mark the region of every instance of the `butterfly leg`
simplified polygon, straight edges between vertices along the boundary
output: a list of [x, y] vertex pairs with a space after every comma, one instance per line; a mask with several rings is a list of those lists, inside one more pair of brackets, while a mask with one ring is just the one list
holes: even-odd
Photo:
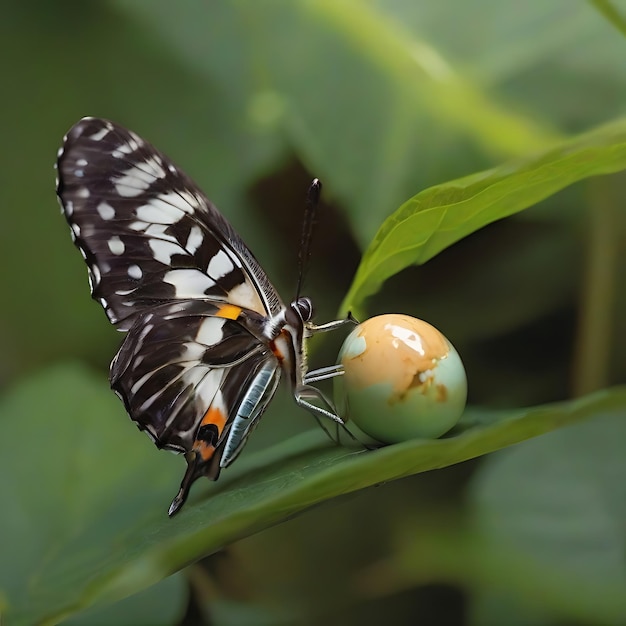
[[[302, 384], [296, 388], [294, 395], [297, 404], [315, 415], [323, 417], [343, 425], [343, 420], [338, 415], [333, 405], [320, 390], [307, 384]], [[319, 406], [310, 401], [310, 399], [316, 399], [324, 406]]]
[[[297, 404], [310, 412], [315, 418], [319, 425], [328, 437], [336, 443], [340, 445], [341, 441], [339, 434], [339, 429], [342, 429], [352, 441], [358, 441], [357, 437], [347, 428], [343, 419], [337, 414], [336, 410], [332, 404], [321, 391], [316, 388], [307, 385], [303, 385], [295, 395]], [[322, 417], [332, 420], [336, 427], [336, 433], [334, 437], [323, 423]], [[322, 408], [305, 398], [316, 398], [328, 408]]]
[[358, 325], [358, 322], [352, 315], [350, 311], [346, 318], [325, 323], [324, 324], [316, 325], [309, 322], [306, 325], [306, 329], [311, 335], [319, 332], [327, 332], [335, 330], [347, 325]]
[[335, 365], [329, 366], [307, 372], [304, 378], [304, 382], [306, 385], [328, 379], [343, 375], [344, 373], [344, 367], [339, 364]]

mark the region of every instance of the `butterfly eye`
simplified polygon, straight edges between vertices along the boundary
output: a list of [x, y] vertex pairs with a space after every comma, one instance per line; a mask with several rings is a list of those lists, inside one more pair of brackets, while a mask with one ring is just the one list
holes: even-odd
[[312, 302], [309, 298], [305, 297], [301, 297], [296, 301], [292, 305], [304, 323], [311, 320], [314, 314], [314, 310]]
[[436, 438], [448, 431], [457, 423], [465, 407], [467, 388], [465, 371], [459, 355], [451, 344], [436, 328], [421, 320], [404, 315], [391, 314], [374, 317], [357, 326], [344, 341], [339, 358], [345, 376], [335, 378], [335, 398], [338, 408], [347, 403], [348, 418], [366, 434], [381, 442], [394, 443], [413, 438]]

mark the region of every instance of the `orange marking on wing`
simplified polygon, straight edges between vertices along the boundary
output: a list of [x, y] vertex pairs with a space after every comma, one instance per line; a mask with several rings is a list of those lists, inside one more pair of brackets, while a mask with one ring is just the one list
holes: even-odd
[[216, 448], [212, 445], [205, 442], [196, 440], [194, 443], [193, 448], [197, 453], [199, 453], [203, 461], [207, 461], [211, 459], [215, 452]]
[[218, 408], [210, 406], [204, 416], [201, 422], [201, 425], [212, 424], [216, 425], [220, 434], [221, 434], [226, 423], [226, 417], [224, 413]]
[[[211, 424], [216, 425], [219, 434], [221, 434], [227, 421], [226, 416], [218, 407], [210, 407], [209, 408], [203, 417], [200, 426]], [[205, 462], [211, 459], [215, 452], [216, 448], [214, 445], [202, 440], [194, 440], [193, 449], [198, 453]]]
[[223, 304], [214, 315], [218, 317], [227, 319], [236, 320], [239, 316], [242, 310], [240, 307], [234, 305], [228, 304]]

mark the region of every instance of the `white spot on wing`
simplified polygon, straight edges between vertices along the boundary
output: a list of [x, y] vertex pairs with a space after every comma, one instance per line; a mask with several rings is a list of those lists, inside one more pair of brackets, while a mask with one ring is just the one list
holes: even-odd
[[[195, 389], [196, 394], [202, 401], [202, 406], [207, 407], [208, 408], [211, 404], [215, 408], [215, 400], [219, 391], [224, 373], [224, 369], [214, 369], [209, 371], [197, 385]], [[222, 411], [225, 415], [226, 413], [222, 408]]]
[[138, 343], [143, 343], [144, 340], [147, 336], [153, 329], [154, 328], [154, 324], [146, 324], [142, 330], [138, 338]]
[[144, 231], [148, 236], [179, 244], [178, 240], [172, 235], [165, 232], [169, 227], [169, 225], [155, 224], [150, 224], [139, 220], [131, 222], [128, 226], [129, 229], [135, 231]]
[[151, 155], [143, 164], [143, 169], [147, 169], [155, 178], [164, 178], [166, 174], [165, 170], [163, 169], [162, 162], [161, 158], [157, 155]]
[[118, 256], [123, 254], [125, 250], [125, 246], [123, 241], [121, 240], [119, 236], [114, 236], [109, 239], [107, 243], [111, 253]]
[[173, 191], [166, 194], [162, 194], [154, 200], [164, 202], [179, 209], [184, 212], [189, 214], [193, 213], [195, 204], [197, 204], [189, 193], [182, 191]]
[[70, 200], [66, 200], [64, 205], [65, 207], [65, 211], [67, 216], [70, 217], [73, 215], [74, 210], [74, 206], [72, 201]]
[[101, 274], [98, 266], [94, 264], [91, 268], [92, 276], [93, 276], [93, 280], [96, 285], [100, 283], [101, 278]]
[[212, 346], [220, 342], [223, 338], [223, 327], [225, 323], [224, 319], [212, 317], [206, 317], [200, 325], [197, 332], [196, 337], [197, 342], [206, 346]]
[[180, 198], [176, 194], [170, 193], [168, 194], [163, 194], [155, 198], [151, 199], [149, 203], [141, 206], [136, 209], [136, 214], [137, 218], [147, 223], [155, 223], [172, 225], [178, 222], [184, 215], [184, 210], [173, 202], [175, 201], [182, 205]]
[[90, 139], [93, 141], [100, 141], [109, 133], [109, 129], [105, 127], [104, 127], [102, 128], [92, 135], [91, 134]]
[[199, 226], [194, 225], [191, 230], [185, 247], [189, 253], [193, 255], [199, 248], [201, 246], [204, 239], [202, 232]]
[[186, 205], [187, 209], [182, 209], [190, 213], [198, 207], [203, 206], [203, 204], [197, 196], [185, 190], [180, 190], [182, 191], [178, 191], [179, 199], [179, 204]]
[[169, 227], [168, 225], [152, 224], [145, 227], [145, 232], [147, 235], [167, 241], [170, 241], [178, 245], [179, 243], [175, 236], [165, 232]]
[[130, 390], [131, 394], [135, 395], [144, 384], [150, 379], [154, 372], [151, 371], [146, 374], [137, 380], [132, 386]]
[[195, 269], [178, 269], [167, 272], [163, 278], [164, 282], [171, 284], [175, 287], [176, 297], [183, 298], [193, 298], [204, 294], [206, 290], [214, 286], [214, 281], [200, 271]]
[[127, 272], [130, 278], [132, 278], [137, 280], [141, 279], [141, 278], [143, 274], [141, 269], [138, 265], [134, 264], [133, 264], [128, 267], [128, 268]]
[[177, 254], [185, 254], [184, 249], [179, 245], [168, 241], [164, 241], [160, 239], [149, 239], [149, 245], [156, 260], [166, 265], [170, 265], [172, 255]]
[[146, 172], [137, 166], [133, 166], [121, 176], [113, 180], [118, 194], [124, 197], [134, 197], [139, 195], [146, 191], [154, 181], [154, 176]]
[[88, 188], [86, 187], [80, 187], [76, 192], [77, 197], [83, 198], [87, 198], [90, 196], [90, 192]]
[[79, 158], [78, 160], [77, 158], [76, 165], [79, 167], [84, 167], [88, 165], [88, 161], [87, 160], [83, 158]]
[[207, 272], [212, 278], [217, 279], [231, 272], [234, 268], [233, 262], [224, 250], [220, 250], [210, 261], [207, 268]]
[[242, 307], [248, 308], [260, 313], [265, 314], [266, 312], [257, 292], [252, 287], [249, 283], [245, 282], [236, 286], [229, 291], [228, 296], [229, 301]]
[[205, 352], [205, 347], [195, 342], [185, 342], [182, 346], [184, 350], [181, 356], [183, 362], [197, 362], [201, 360]]
[[97, 207], [97, 211], [101, 218], [106, 221], [112, 220], [115, 216], [115, 210], [109, 203], [102, 201]]
[[80, 230], [80, 226], [76, 223], [72, 223], [71, 225], [71, 229], [73, 233], [76, 237], [80, 237], [81, 232]]
[[139, 148], [138, 144], [134, 140], [130, 139], [127, 143], [123, 144], [116, 149], [112, 153], [113, 158], [120, 158], [125, 155], [129, 154]]

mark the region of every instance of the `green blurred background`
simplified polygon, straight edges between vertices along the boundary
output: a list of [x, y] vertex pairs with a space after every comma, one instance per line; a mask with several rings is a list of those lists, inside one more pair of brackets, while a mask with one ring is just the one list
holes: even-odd
[[[306, 291], [314, 300], [320, 322], [334, 317], [363, 251], [385, 217], [420, 189], [536, 151], [557, 139], [621, 116], [626, 98], [626, 40], [598, 9], [605, 4], [562, 0], [515, 3], [490, 0], [214, 1], [41, 2], [5, 2], [0, 17], [1, 110], [0, 231], [0, 380], [5, 389], [51, 365], [70, 360], [99, 373], [106, 387], [106, 368], [121, 339], [89, 296], [85, 269], [55, 201], [53, 162], [64, 133], [84, 114], [110, 118], [149, 139], [189, 173], [241, 233], [287, 301], [295, 290], [300, 221], [308, 181], [318, 175], [326, 185]], [[505, 451], [483, 463], [470, 463], [360, 493], [240, 542], [187, 571], [187, 577], [121, 607], [74, 623], [260, 624], [291, 623], [364, 624], [510, 624], [621, 623], [623, 606], [611, 596], [581, 594], [591, 576], [599, 587], [624, 577], [624, 521], [615, 529], [615, 517], [587, 520], [600, 488], [566, 481], [593, 475], [596, 457], [586, 457], [625, 436], [620, 416], [613, 416], [610, 427], [572, 429]], [[368, 304], [368, 314], [396, 311], [416, 315], [436, 325], [452, 340], [466, 363], [472, 404], [494, 407], [526, 406], [564, 399], [622, 381], [626, 372], [626, 305], [621, 278], [624, 267], [623, 175], [577, 185], [515, 217], [493, 224], [447, 250], [425, 266], [400, 272]], [[525, 537], [527, 511], [545, 511], [561, 483], [548, 490], [542, 478], [567, 464], [562, 490], [575, 490], [559, 512], [581, 526], [573, 536], [559, 531]], [[282, 391], [249, 446], [253, 450], [312, 426]], [[501, 531], [507, 548], [481, 547], [482, 535], [466, 520], [505, 507], [511, 519], [491, 521]], [[333, 363], [341, 337], [313, 347], [313, 365]], [[55, 427], [54, 405], [45, 415], [32, 415], [33, 435]], [[512, 491], [519, 495], [514, 506], [506, 500]], [[619, 497], [610, 490], [602, 504]]]

